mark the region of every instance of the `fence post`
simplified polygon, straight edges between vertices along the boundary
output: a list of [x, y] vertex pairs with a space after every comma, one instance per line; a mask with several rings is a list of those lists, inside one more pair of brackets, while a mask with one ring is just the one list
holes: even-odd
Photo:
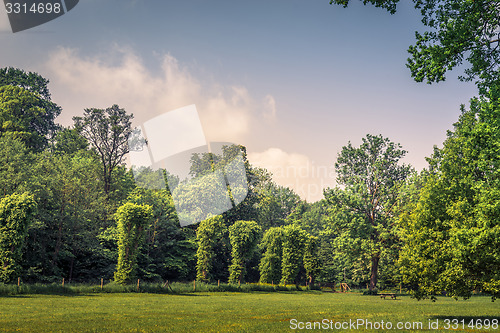
[[64, 287], [65, 280], [63, 277], [62, 282], [62, 287]]
[[103, 278], [101, 278], [101, 280], [100, 287], [102, 291], [103, 288]]
[[137, 291], [139, 291], [140, 285], [140, 279], [138, 279], [137, 282]]
[[18, 284], [17, 284], [19, 288], [20, 284], [20, 277], [18, 277]]
[[218, 280], [218, 288], [220, 285], [220, 280]]
[[193, 291], [197, 290], [196, 289], [196, 280], [193, 280]]

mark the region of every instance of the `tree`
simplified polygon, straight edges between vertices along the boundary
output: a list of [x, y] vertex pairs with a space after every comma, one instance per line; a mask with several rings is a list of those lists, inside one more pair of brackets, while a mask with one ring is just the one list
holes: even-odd
[[139, 205], [128, 202], [117, 209], [116, 216], [119, 234], [118, 245], [118, 262], [114, 278], [117, 283], [123, 284], [131, 282], [135, 277], [137, 262], [137, 257], [139, 253], [141, 243], [143, 239], [145, 227], [152, 216], [152, 210], [151, 206], [145, 205]]
[[225, 239], [227, 231], [226, 227], [221, 216], [214, 216], [199, 223], [196, 233], [196, 237], [198, 245], [198, 249], [196, 254], [197, 260], [196, 268], [197, 272], [197, 279], [201, 281], [208, 281], [212, 280], [214, 263], [216, 256], [216, 252], [215, 250], [218, 244]]
[[368, 255], [371, 261], [370, 276], [370, 290], [376, 288], [378, 276], [379, 262], [385, 249], [389, 248], [397, 239], [394, 221], [394, 207], [398, 197], [398, 184], [405, 179], [411, 170], [410, 166], [397, 164], [406, 153], [399, 144], [393, 143], [387, 138], [368, 134], [358, 149], [353, 147], [351, 143], [343, 147], [338, 156], [335, 166], [337, 174], [337, 183], [345, 188], [325, 189], [325, 198], [332, 206], [335, 212], [344, 216], [333, 219], [332, 224], [339, 234], [338, 241], [342, 240], [346, 253], [355, 253]]
[[282, 245], [284, 236], [282, 227], [271, 227], [265, 232], [260, 246], [265, 250], [259, 266], [260, 276], [260, 283], [271, 283], [275, 282], [278, 283], [281, 279], [281, 268], [283, 252], [283, 248]]
[[124, 109], [120, 109], [118, 105], [113, 105], [112, 107], [104, 109], [99, 109], [93, 108], [84, 110], [84, 117], [73, 117], [75, 128], [86, 138], [98, 155], [101, 161], [104, 184], [104, 190], [106, 194], [110, 193], [112, 181], [113, 170], [123, 163], [124, 156], [129, 152], [128, 143], [128, 139], [132, 132], [131, 125], [132, 114], [128, 115]]
[[435, 155], [429, 160], [431, 167], [423, 185], [416, 193], [418, 199], [414, 205], [407, 208], [400, 218], [400, 226], [405, 244], [400, 253], [401, 272], [405, 283], [411, 288], [418, 299], [435, 296], [445, 292], [448, 296], [469, 298], [474, 290], [481, 290], [491, 294], [494, 299], [500, 296], [500, 213], [500, 100], [493, 98], [488, 99], [484, 97], [471, 99], [469, 111], [462, 105], [462, 113], [458, 122], [454, 124], [454, 130], [449, 132], [442, 149], [435, 148]]
[[0, 136], [8, 136], [22, 140], [28, 147], [35, 151], [41, 151], [47, 146], [49, 133], [51, 134], [54, 126], [53, 119], [48, 119], [47, 111], [44, 107], [45, 103], [38, 95], [22, 88], [14, 86], [0, 86]]
[[5, 86], [9, 86], [18, 87], [29, 92], [31, 96], [35, 96], [37, 99], [37, 106], [44, 110], [38, 123], [36, 130], [39, 134], [47, 136], [48, 140], [58, 130], [59, 126], [54, 123], [55, 119], [61, 112], [61, 108], [56, 104], [51, 101], [51, 95], [48, 88], [49, 81], [38, 74], [33, 72], [26, 72], [20, 69], [10, 67], [0, 69], [0, 87]]
[[[460, 66], [466, 61], [471, 65], [459, 79], [468, 81], [475, 80], [483, 96], [490, 89], [496, 90], [496, 95], [500, 94], [500, 34], [499, 29], [500, 5], [499, 1], [479, 0], [472, 1], [460, 0], [414, 0], [416, 10], [420, 10], [422, 17], [422, 23], [430, 29], [421, 34], [416, 32], [416, 44], [409, 47], [410, 57], [407, 64], [413, 78], [418, 82], [426, 81], [430, 83], [444, 81], [446, 72]], [[386, 9], [392, 13], [396, 13], [396, 5], [400, 0], [363, 0], [364, 4], [370, 3]], [[330, 4], [348, 5], [349, 0], [331, 0]]]
[[319, 275], [321, 269], [321, 265], [319, 259], [319, 241], [317, 237], [309, 235], [309, 236], [306, 242], [304, 254], [304, 266], [306, 273], [306, 275], [309, 285], [313, 286], [315, 282], [315, 278]]
[[252, 256], [259, 239], [261, 228], [255, 221], [237, 221], [229, 227], [229, 237], [231, 245], [232, 264], [229, 268], [230, 275], [228, 280], [231, 282], [240, 282], [245, 279], [246, 273], [246, 264]]
[[23, 248], [28, 226], [36, 209], [36, 204], [32, 195], [25, 193], [23, 194], [13, 194], [5, 197], [0, 200], [0, 281], [6, 283], [14, 279], [19, 270]]
[[294, 225], [288, 225], [283, 228], [283, 242], [282, 246], [283, 252], [282, 262], [281, 283], [284, 284], [298, 283], [300, 269], [303, 265], [303, 259], [307, 240], [309, 236], [307, 233], [298, 226]]

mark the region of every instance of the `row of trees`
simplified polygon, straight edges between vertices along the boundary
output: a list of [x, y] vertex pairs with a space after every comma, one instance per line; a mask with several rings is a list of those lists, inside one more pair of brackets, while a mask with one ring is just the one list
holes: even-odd
[[[190, 175], [196, 176], [206, 170], [213, 170], [239, 150], [243, 155], [248, 188], [247, 196], [236, 208], [192, 226], [180, 228], [171, 193], [182, 180], [166, 176], [170, 188], [158, 189], [137, 186], [131, 171], [121, 164], [126, 154], [132, 116], [116, 105], [106, 109], [86, 109], [82, 117], [74, 117], [74, 127], [62, 128], [53, 121], [62, 110], [51, 100], [47, 80], [37, 74], [11, 68], [0, 69], [0, 270], [0, 277], [5, 283], [21, 275], [25, 281], [50, 282], [63, 277], [70, 281], [88, 281], [104, 278], [124, 283], [135, 277], [147, 280], [208, 280], [293, 283], [314, 282], [315, 278], [327, 282], [342, 281], [371, 288], [402, 284], [413, 291], [416, 297], [423, 298], [446, 292], [450, 296], [469, 297], [473, 290], [482, 290], [496, 297], [500, 295], [500, 190], [499, 175], [500, 127], [499, 40], [496, 36], [500, 9], [496, 1], [415, 0], [415, 4], [422, 12], [424, 24], [434, 30], [417, 35], [417, 43], [409, 49], [411, 56], [408, 65], [417, 81], [437, 82], [444, 79], [444, 73], [467, 59], [470, 64], [466, 78], [478, 82], [479, 93], [462, 112], [441, 149], [436, 148], [427, 169], [418, 173], [400, 162], [406, 153], [401, 146], [380, 135], [367, 135], [359, 147], [344, 146], [336, 161], [337, 187], [325, 190], [325, 199], [312, 204], [301, 201], [290, 189], [276, 186], [267, 170], [251, 167], [243, 147], [228, 147], [221, 156], [193, 155]], [[398, 0], [375, 1], [365, 1], [395, 12]], [[155, 181], [150, 170], [145, 170], [139, 176], [146, 183]], [[349, 1], [332, 1], [346, 6]], [[204, 190], [201, 184], [191, 191]]]

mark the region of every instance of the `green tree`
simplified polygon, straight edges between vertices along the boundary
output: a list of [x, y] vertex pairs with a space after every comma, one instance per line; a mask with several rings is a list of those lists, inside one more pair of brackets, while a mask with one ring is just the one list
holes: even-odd
[[47, 119], [47, 112], [44, 108], [45, 102], [36, 94], [19, 87], [6, 85], [8, 86], [0, 86], [0, 136], [8, 136], [22, 140], [28, 147], [35, 151], [42, 151], [47, 145], [49, 135], [54, 126], [53, 119]]
[[135, 277], [137, 267], [137, 257], [140, 250], [140, 246], [143, 239], [145, 227], [152, 216], [152, 210], [151, 206], [145, 205], [139, 205], [128, 202], [118, 208], [116, 215], [119, 236], [118, 243], [118, 262], [114, 278], [117, 283], [123, 284], [131, 282]]
[[370, 274], [370, 290], [376, 288], [380, 261], [383, 252], [397, 241], [397, 235], [393, 217], [395, 204], [399, 196], [398, 184], [406, 178], [412, 168], [406, 165], [398, 165], [399, 160], [407, 153], [400, 146], [381, 136], [367, 135], [358, 149], [353, 147], [351, 143], [343, 147], [339, 154], [335, 165], [337, 174], [337, 183], [345, 188], [325, 189], [325, 197], [332, 205], [337, 217], [332, 220], [333, 227], [338, 233], [337, 241], [343, 246], [344, 253], [361, 254], [368, 255], [371, 263]]
[[36, 204], [32, 195], [26, 193], [22, 194], [13, 194], [5, 197], [0, 200], [0, 281], [4, 283], [11, 282], [19, 271], [20, 264], [24, 243], [26, 237], [28, 226], [36, 209]]
[[282, 247], [283, 251], [282, 263], [281, 282], [283, 284], [287, 284], [298, 283], [299, 273], [303, 265], [303, 259], [307, 240], [309, 236], [307, 233], [298, 226], [294, 225], [288, 225], [283, 227], [283, 243]]
[[11, 67], [10, 67], [0, 69], [0, 86], [11, 86], [18, 87], [29, 92], [33, 96], [37, 96], [37, 105], [44, 111], [39, 122], [39, 126], [35, 127], [37, 132], [42, 135], [46, 135], [49, 140], [57, 131], [59, 127], [55, 122], [56, 117], [61, 113], [61, 108], [56, 104], [51, 101], [51, 95], [48, 88], [49, 81], [38, 74], [33, 72], [26, 72], [23, 70]]
[[260, 282], [265, 283], [272, 283], [274, 282], [278, 283], [281, 279], [283, 248], [283, 239], [284, 235], [282, 227], [271, 227], [265, 232], [260, 246], [264, 251], [259, 267], [260, 275]]
[[196, 255], [197, 259], [196, 269], [197, 271], [197, 279], [201, 281], [210, 281], [214, 274], [214, 263], [216, 256], [217, 245], [225, 240], [227, 232], [227, 228], [222, 217], [218, 215], [202, 221], [200, 222], [196, 231], [196, 236], [198, 247]]
[[85, 137], [100, 158], [104, 183], [104, 190], [106, 194], [110, 194], [113, 172], [116, 167], [122, 164], [125, 156], [129, 152], [128, 139], [132, 132], [131, 125], [132, 114], [128, 115], [124, 109], [120, 109], [118, 105], [114, 105], [105, 109], [95, 109], [97, 108], [84, 109], [84, 117], [73, 117], [75, 129], [84, 137]]
[[303, 261], [307, 279], [309, 285], [313, 286], [316, 278], [319, 274], [321, 270], [321, 264], [319, 258], [319, 241], [317, 237], [309, 235], [306, 242]]
[[[490, 89], [496, 90], [496, 94], [500, 94], [500, 39], [499, 28], [500, 6], [498, 1], [480, 0], [471, 1], [465, 0], [413, 0], [416, 9], [420, 10], [422, 17], [422, 23], [430, 29], [422, 33], [416, 32], [416, 44], [409, 47], [410, 57], [407, 64], [412, 76], [418, 82], [426, 81], [428, 83], [444, 81], [446, 72], [460, 66], [466, 61], [471, 66], [465, 69], [465, 75], [460, 77], [461, 80], [476, 80], [481, 94], [485, 94]], [[396, 13], [396, 5], [400, 0], [363, 0], [364, 4], [370, 3], [386, 9], [392, 13]], [[330, 4], [348, 5], [349, 0], [331, 0]]]
[[231, 247], [232, 263], [229, 269], [230, 274], [229, 281], [233, 283], [243, 281], [246, 276], [246, 265], [252, 256], [258, 242], [261, 232], [261, 228], [255, 221], [237, 221], [229, 227], [229, 236]]
[[416, 192], [418, 200], [400, 216], [400, 225], [405, 243], [400, 255], [401, 271], [405, 282], [419, 299], [440, 294], [444, 291], [448, 296], [469, 298], [474, 290], [481, 290], [492, 294], [493, 298], [500, 297], [500, 218], [500, 100], [492, 98], [478, 98], [471, 99], [469, 111], [462, 105], [462, 113], [458, 122], [454, 124], [454, 130], [450, 131], [442, 149], [435, 148], [435, 155], [429, 160], [432, 171], [425, 176], [425, 184]]

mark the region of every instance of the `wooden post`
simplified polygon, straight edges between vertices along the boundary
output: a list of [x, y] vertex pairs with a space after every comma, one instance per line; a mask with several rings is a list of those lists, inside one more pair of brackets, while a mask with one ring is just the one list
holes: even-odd
[[140, 285], [140, 279], [138, 279], [137, 282], [137, 291], [139, 291]]
[[102, 291], [103, 288], [103, 278], [101, 278], [101, 280], [100, 287]]
[[218, 288], [220, 285], [220, 280], [218, 280]]
[[193, 291], [197, 290], [196, 289], [196, 280], [193, 280]]
[[64, 288], [65, 279], [63, 277], [62, 281], [62, 285]]
[[402, 284], [400, 282], [400, 295], [402, 292]]
[[19, 288], [20, 284], [20, 277], [18, 277], [18, 284], [17, 284]]

